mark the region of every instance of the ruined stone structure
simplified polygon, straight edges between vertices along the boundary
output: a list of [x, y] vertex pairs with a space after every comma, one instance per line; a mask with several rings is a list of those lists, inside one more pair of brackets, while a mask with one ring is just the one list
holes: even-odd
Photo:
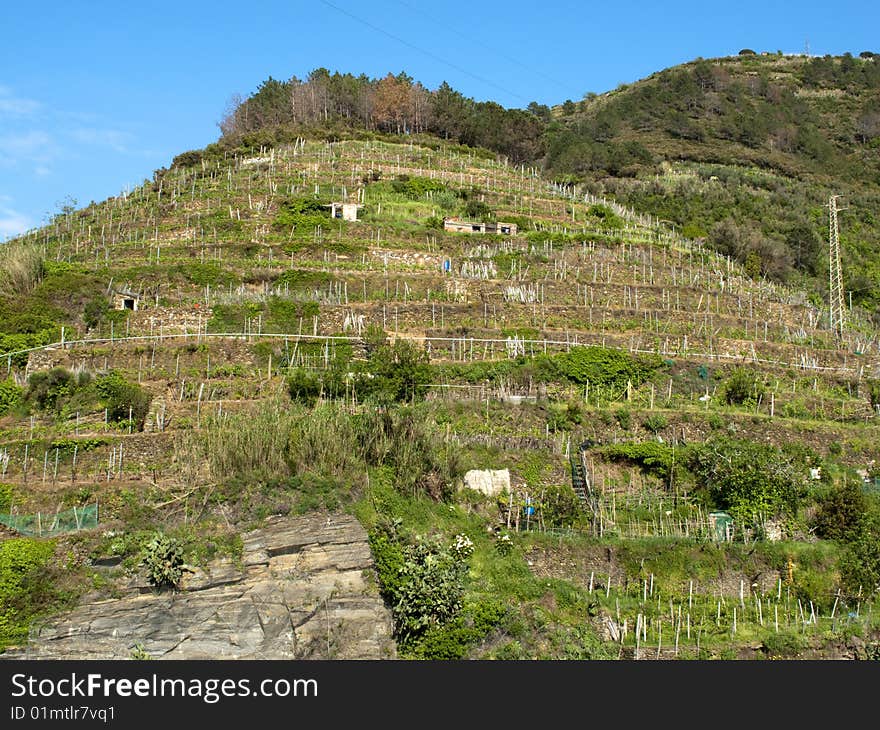
[[517, 225], [512, 223], [498, 222], [465, 221], [460, 219], [452, 218], [444, 218], [444, 230], [455, 232], [478, 233], [493, 233], [501, 235], [516, 235], [518, 229]]

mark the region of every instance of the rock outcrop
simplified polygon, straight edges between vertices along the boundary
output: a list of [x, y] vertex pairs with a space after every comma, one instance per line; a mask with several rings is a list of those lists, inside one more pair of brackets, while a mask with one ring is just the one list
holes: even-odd
[[218, 561], [187, 574], [178, 592], [159, 592], [141, 583], [129, 597], [83, 604], [61, 619], [33, 631], [28, 649], [15, 653], [21, 658], [122, 659], [145, 654], [158, 659], [369, 659], [394, 658], [391, 615], [378, 594], [366, 532], [352, 516], [335, 514], [269, 518], [263, 528], [243, 535], [244, 548], [241, 561]]

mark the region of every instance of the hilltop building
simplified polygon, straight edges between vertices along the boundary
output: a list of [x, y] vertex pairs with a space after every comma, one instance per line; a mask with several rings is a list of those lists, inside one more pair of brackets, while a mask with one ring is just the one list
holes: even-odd
[[512, 223], [499, 222], [491, 223], [476, 221], [466, 221], [455, 218], [444, 218], [444, 230], [455, 232], [478, 233], [494, 233], [500, 235], [516, 235], [517, 231], [517, 225]]

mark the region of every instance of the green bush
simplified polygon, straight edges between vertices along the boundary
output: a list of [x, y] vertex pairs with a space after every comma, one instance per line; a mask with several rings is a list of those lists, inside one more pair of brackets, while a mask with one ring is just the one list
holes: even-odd
[[464, 593], [464, 582], [468, 569], [466, 561], [458, 558], [450, 548], [437, 539], [417, 537], [415, 542], [404, 546], [403, 551], [404, 562], [400, 572], [400, 580], [392, 611], [395, 623], [395, 634], [404, 646], [413, 641], [429, 629], [447, 623], [461, 610]]
[[555, 360], [559, 373], [571, 381], [580, 384], [600, 385], [622, 391], [630, 381], [633, 386], [638, 386], [664, 365], [660, 357], [635, 357], [623, 351], [598, 346], [572, 347], [570, 352], [557, 356]]
[[646, 430], [656, 434], [658, 432], [664, 429], [668, 426], [668, 419], [663, 414], [655, 413], [646, 417], [642, 424]]
[[389, 601], [393, 601], [398, 594], [402, 580], [402, 570], [404, 563], [404, 556], [399, 531], [401, 521], [398, 517], [393, 520], [382, 520], [369, 532], [369, 543], [375, 564], [380, 586], [383, 594]]
[[0, 649], [27, 640], [29, 625], [32, 619], [41, 613], [56, 596], [45, 571], [48, 563], [54, 552], [54, 542], [23, 538], [14, 538], [0, 542]]
[[493, 216], [493, 210], [485, 203], [475, 199], [467, 200], [464, 213], [467, 218], [473, 220], [490, 221]]
[[439, 192], [448, 190], [447, 186], [439, 180], [402, 174], [391, 182], [391, 187], [394, 192], [405, 196], [414, 200], [422, 198], [428, 191]]
[[445, 624], [430, 627], [412, 647], [409, 653], [414, 657], [429, 660], [451, 660], [465, 658], [469, 650], [502, 623], [507, 613], [506, 608], [500, 604], [489, 601], [465, 606], [460, 615]]
[[880, 404], [880, 379], [870, 379], [867, 381], [868, 387], [868, 396], [872, 409], [876, 409]]
[[158, 588], [168, 587], [173, 588], [178, 586], [183, 574], [183, 549], [177, 540], [157, 532], [145, 543], [142, 549], [142, 563], [146, 570], [149, 582]]
[[806, 492], [805, 468], [800, 464], [795, 464], [790, 457], [767, 444], [716, 436], [701, 446], [691, 449], [688, 455], [687, 464], [716, 507], [728, 510], [735, 519], [746, 525], [753, 525], [763, 517], [773, 517], [783, 514], [794, 515], [800, 499]]
[[717, 413], [710, 413], [706, 419], [708, 427], [712, 430], [718, 430], [724, 427], [725, 421], [722, 416]]
[[16, 385], [12, 378], [8, 378], [0, 382], [0, 416], [4, 415], [12, 410], [21, 403], [23, 395], [23, 389]]
[[26, 397], [27, 401], [34, 404], [39, 410], [60, 410], [60, 402], [74, 391], [76, 387], [76, 380], [72, 373], [63, 367], [55, 367], [47, 371], [40, 371], [32, 373], [29, 379]]
[[803, 636], [795, 631], [783, 631], [776, 633], [769, 634], [762, 642], [762, 649], [770, 658], [790, 658], [795, 657], [807, 647], [807, 641]]
[[172, 168], [193, 167], [200, 164], [205, 154], [203, 150], [190, 150], [179, 154], [173, 158], [171, 165]]
[[[381, 594], [391, 608], [394, 621], [394, 633], [400, 647], [406, 651], [411, 649], [427, 634], [445, 626], [456, 632], [451, 624], [462, 608], [469, 557], [473, 549], [469, 539], [461, 534], [448, 544], [436, 537], [429, 538], [418, 536], [410, 540], [400, 533], [400, 519], [382, 521], [370, 532], [369, 541], [377, 568]], [[450, 635], [439, 632], [430, 640], [436, 652], [455, 652], [448, 644], [459, 645], [463, 636], [458, 635], [451, 642]]]
[[314, 227], [321, 225], [325, 226], [332, 221], [329, 209], [323, 201], [314, 198], [297, 197], [289, 199], [281, 204], [273, 222], [273, 227], [280, 230], [301, 229], [310, 233]]
[[109, 421], [120, 423], [130, 422], [133, 429], [142, 430], [151, 403], [152, 397], [148, 391], [136, 383], [129, 382], [117, 371], [112, 371], [108, 374], [95, 380], [95, 386], [107, 410], [107, 416]]
[[840, 560], [841, 581], [851, 597], [860, 593], [870, 595], [880, 589], [880, 518], [875, 511], [866, 517], [859, 530], [850, 539]]
[[8, 512], [12, 504], [13, 496], [13, 485], [5, 483], [0, 483], [0, 512]]
[[546, 526], [554, 527], [571, 526], [583, 515], [583, 507], [579, 499], [570, 485], [549, 485], [543, 488], [537, 507], [540, 511]]
[[[675, 452], [672, 446], [656, 442], [650, 441], [649, 442], [637, 443], [615, 444], [602, 447], [599, 452], [607, 458], [613, 461], [621, 461], [637, 465], [645, 472], [651, 474], [668, 483], [672, 477], [675, 463]], [[680, 448], [678, 458], [679, 462], [686, 462], [686, 455]]]
[[852, 480], [839, 487], [832, 490], [830, 494], [820, 502], [819, 507], [813, 519], [813, 526], [817, 536], [826, 539], [845, 541], [855, 538], [864, 526], [865, 517], [868, 510], [867, 500], [859, 484]]
[[625, 430], [629, 430], [631, 426], [631, 422], [632, 418], [631, 413], [627, 408], [619, 408], [614, 411], [614, 417], [621, 429]]
[[314, 406], [321, 392], [321, 380], [318, 375], [308, 370], [301, 368], [296, 368], [291, 371], [287, 378], [287, 384], [290, 395], [292, 399], [310, 407]]
[[745, 368], [736, 368], [723, 386], [723, 398], [728, 405], [754, 405], [765, 393], [764, 384], [760, 381], [758, 373]]
[[356, 389], [359, 399], [371, 398], [383, 404], [394, 402], [408, 402], [423, 398], [432, 379], [432, 371], [426, 351], [415, 344], [405, 340], [396, 340], [392, 345], [380, 345], [370, 355], [366, 370], [366, 375], [356, 380]]

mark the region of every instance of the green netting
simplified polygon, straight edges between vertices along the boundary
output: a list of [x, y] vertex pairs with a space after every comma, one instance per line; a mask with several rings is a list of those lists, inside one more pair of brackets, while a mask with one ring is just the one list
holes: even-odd
[[21, 534], [27, 536], [50, 536], [83, 529], [95, 528], [98, 524], [98, 504], [52, 513], [41, 513], [25, 515], [0, 513], [0, 522]]

